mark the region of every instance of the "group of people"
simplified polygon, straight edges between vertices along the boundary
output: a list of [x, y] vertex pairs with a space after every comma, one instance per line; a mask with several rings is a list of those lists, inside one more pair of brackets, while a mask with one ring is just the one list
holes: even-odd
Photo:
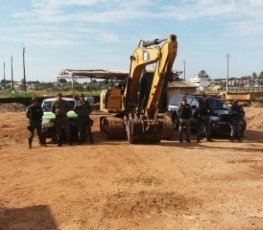
[[[210, 142], [215, 141], [211, 137], [210, 117], [213, 113], [213, 109], [210, 105], [208, 100], [205, 96], [204, 99], [199, 106], [195, 111], [193, 115], [191, 106], [187, 102], [187, 98], [184, 97], [182, 100], [178, 109], [179, 125], [179, 142], [183, 142], [183, 135], [185, 132], [186, 140], [189, 144], [191, 142], [190, 137], [191, 127], [190, 122], [192, 117], [196, 119], [197, 123], [197, 128], [196, 141], [199, 143], [204, 133], [205, 134], [206, 140]], [[231, 128], [230, 139], [232, 142], [236, 139], [239, 142], [241, 142], [241, 122], [244, 115], [244, 111], [242, 107], [236, 99], [232, 105], [230, 109], [231, 122], [230, 126]]]
[[[89, 138], [90, 143], [94, 144], [91, 128], [93, 122], [90, 118], [90, 114], [92, 110], [89, 102], [85, 100], [85, 95], [82, 93], [78, 99], [74, 108], [75, 113], [78, 115], [78, 140], [80, 144], [86, 142]], [[62, 94], [59, 93], [56, 100], [52, 103], [51, 111], [55, 114], [56, 118], [55, 122], [56, 130], [57, 142], [58, 146], [62, 146], [62, 128], [64, 128], [66, 141], [67, 145], [71, 145], [70, 130], [69, 120], [67, 114], [69, 110], [68, 103], [62, 98]], [[32, 148], [32, 143], [35, 131], [36, 129], [39, 140], [40, 146], [46, 146], [44, 137], [42, 131], [42, 121], [43, 111], [37, 99], [38, 98], [33, 98], [32, 103], [27, 109], [26, 115], [29, 120], [28, 128], [29, 132], [28, 141], [29, 148]]]
[[[192, 107], [187, 102], [187, 98], [183, 98], [178, 109], [179, 125], [179, 142], [183, 142], [183, 134], [185, 133], [187, 142], [190, 143], [191, 119], [193, 116], [197, 121], [197, 130], [196, 141], [199, 142], [202, 138], [203, 134], [205, 134], [206, 140], [210, 142], [214, 141], [211, 137], [210, 117], [213, 113], [213, 109], [210, 105], [206, 97], [204, 99], [192, 115]], [[89, 116], [92, 110], [89, 102], [85, 100], [85, 95], [82, 93], [78, 99], [74, 108], [75, 113], [78, 115], [78, 140], [80, 144], [84, 143], [89, 139], [90, 144], [94, 144], [91, 128], [93, 121]], [[64, 128], [66, 141], [67, 145], [71, 145], [70, 134], [70, 127], [67, 115], [69, 110], [68, 103], [62, 98], [62, 94], [58, 93], [56, 101], [52, 105], [51, 110], [56, 116], [55, 124], [56, 128], [57, 142], [58, 146], [62, 146], [62, 128]], [[29, 148], [31, 148], [35, 130], [37, 131], [39, 142], [41, 146], [46, 146], [42, 131], [42, 121], [43, 111], [37, 99], [38, 98], [32, 98], [32, 104], [27, 109], [27, 117], [29, 120], [28, 128], [29, 132], [28, 141]], [[238, 101], [234, 101], [230, 109], [231, 119], [231, 131], [230, 136], [232, 143], [235, 139], [239, 142], [241, 142], [241, 121], [244, 114], [243, 108], [239, 105]]]

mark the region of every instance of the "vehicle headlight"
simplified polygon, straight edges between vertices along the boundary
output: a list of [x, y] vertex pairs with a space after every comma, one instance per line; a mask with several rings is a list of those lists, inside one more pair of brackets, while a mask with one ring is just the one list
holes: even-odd
[[211, 116], [210, 119], [212, 121], [219, 121], [220, 119], [220, 117], [216, 116]]

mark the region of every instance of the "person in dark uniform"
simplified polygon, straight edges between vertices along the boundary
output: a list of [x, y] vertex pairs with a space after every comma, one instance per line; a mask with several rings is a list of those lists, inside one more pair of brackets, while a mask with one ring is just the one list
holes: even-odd
[[29, 119], [29, 123], [27, 127], [27, 128], [29, 132], [28, 139], [28, 143], [30, 150], [32, 147], [32, 143], [35, 131], [36, 129], [40, 145], [42, 146], [46, 146], [44, 140], [42, 133], [42, 125], [41, 127], [42, 121], [43, 111], [41, 107], [38, 102], [37, 98], [32, 98], [32, 103], [31, 105], [27, 107], [26, 114], [27, 118]]
[[80, 96], [80, 97], [75, 106], [74, 110], [77, 115], [78, 113], [78, 127], [79, 143], [82, 144], [82, 143], [87, 141], [87, 136], [91, 144], [94, 144], [93, 138], [91, 130], [91, 127], [93, 123], [93, 120], [91, 120], [90, 116], [89, 116], [92, 110], [90, 105], [89, 102], [90, 101], [85, 101], [85, 96], [82, 92]]
[[241, 125], [242, 119], [245, 113], [242, 107], [237, 100], [234, 100], [232, 105], [230, 109], [231, 121], [231, 128], [230, 139], [232, 142], [236, 139], [239, 142], [243, 141], [241, 139], [242, 134], [241, 133]]
[[213, 141], [211, 138], [211, 133], [210, 120], [210, 116], [211, 116], [213, 112], [212, 108], [209, 104], [209, 102], [205, 94], [204, 97], [196, 111], [195, 117], [197, 118], [198, 129], [197, 130], [197, 142], [200, 142], [201, 137], [204, 131], [206, 136], [207, 141]]
[[191, 142], [190, 139], [190, 121], [192, 114], [192, 110], [190, 106], [187, 102], [187, 99], [185, 98], [183, 98], [180, 105], [178, 110], [179, 124], [179, 141], [182, 142], [183, 140], [183, 134], [185, 131], [186, 135], [186, 140], [189, 144]]
[[65, 135], [67, 144], [71, 145], [70, 138], [70, 132], [69, 121], [67, 115], [68, 110], [69, 112], [69, 107], [66, 100], [62, 99], [62, 95], [60, 92], [57, 96], [57, 100], [53, 102], [51, 109], [52, 113], [54, 113], [56, 116], [56, 130], [58, 143], [58, 147], [62, 145], [62, 129], [63, 127], [65, 131]]

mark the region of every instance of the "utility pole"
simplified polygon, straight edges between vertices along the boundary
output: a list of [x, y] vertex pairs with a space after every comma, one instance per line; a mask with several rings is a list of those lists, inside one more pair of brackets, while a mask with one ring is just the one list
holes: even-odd
[[26, 86], [26, 81], [25, 66], [25, 47], [23, 47], [23, 67], [24, 81], [24, 91], [26, 92], [27, 91]]
[[3, 83], [4, 91], [6, 88], [6, 81], [5, 68], [5, 61], [3, 64]]
[[226, 88], [226, 92], [228, 92], [229, 77], [229, 64], [230, 54], [228, 54], [226, 55], [227, 61], [227, 75]]
[[184, 79], [185, 81], [186, 73], [186, 62], [187, 61], [183, 60], [183, 69], [184, 75]]
[[13, 76], [13, 56], [11, 56], [11, 91], [14, 91]]

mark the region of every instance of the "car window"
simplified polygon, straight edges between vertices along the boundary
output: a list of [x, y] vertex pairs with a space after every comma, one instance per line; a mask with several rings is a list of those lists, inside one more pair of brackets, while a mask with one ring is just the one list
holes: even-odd
[[[51, 110], [52, 105], [54, 101], [44, 101], [43, 105], [42, 106], [43, 111], [48, 112], [52, 111]], [[68, 107], [69, 105], [69, 110], [73, 110], [75, 106], [75, 101], [67, 101]]]
[[68, 107], [69, 105], [69, 110], [73, 110], [75, 106], [75, 101], [67, 101]]
[[53, 102], [51, 101], [44, 101], [43, 105], [42, 106], [43, 111], [49, 112], [50, 110], [51, 112], [51, 107]]
[[190, 107], [196, 106], [194, 107], [198, 108], [199, 104], [198, 100], [195, 98], [193, 98], [190, 105], [192, 106]]
[[214, 99], [210, 99], [209, 102], [210, 106], [214, 109], [229, 109], [229, 108], [222, 100]]
[[183, 95], [173, 95], [170, 99], [170, 100], [169, 104], [172, 105], [179, 105], [183, 97]]

